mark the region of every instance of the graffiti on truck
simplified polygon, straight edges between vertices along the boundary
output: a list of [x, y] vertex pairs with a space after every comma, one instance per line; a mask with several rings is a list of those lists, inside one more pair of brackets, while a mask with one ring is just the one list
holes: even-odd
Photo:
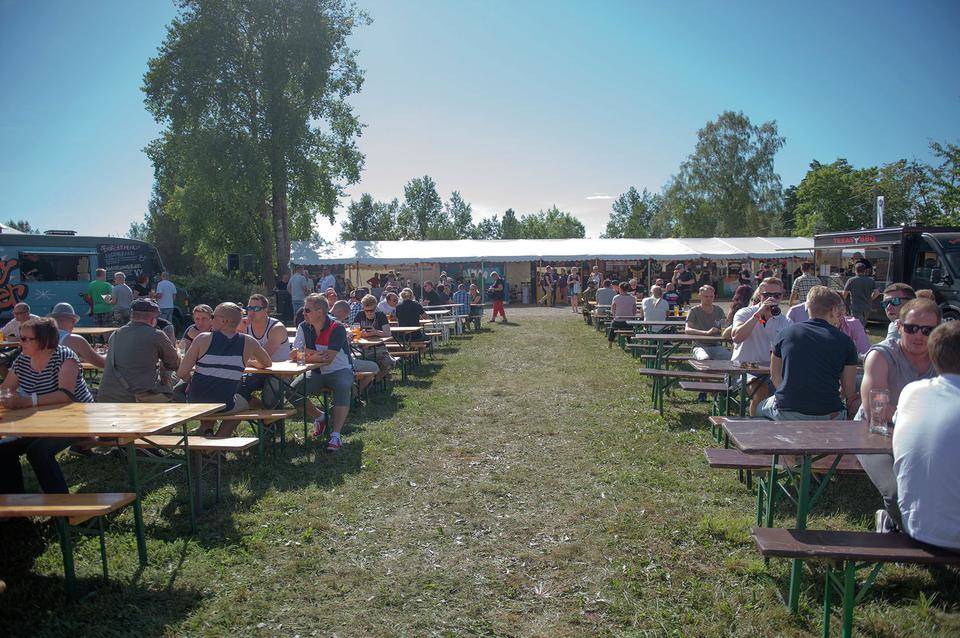
[[18, 259], [14, 258], [9, 258], [5, 259], [0, 259], [0, 311], [12, 309], [18, 303], [24, 300], [28, 294], [28, 286], [22, 283], [10, 283], [11, 274], [18, 264]]

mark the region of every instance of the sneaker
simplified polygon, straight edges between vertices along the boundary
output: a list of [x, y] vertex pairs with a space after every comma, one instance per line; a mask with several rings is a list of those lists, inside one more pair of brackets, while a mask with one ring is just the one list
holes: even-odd
[[494, 323], [497, 321], [494, 319], [492, 319], [487, 322], [489, 323]]
[[507, 319], [505, 318], [503, 318], [501, 322], [501, 323], [505, 324], [507, 323]]
[[895, 527], [885, 509], [878, 509], [875, 514], [875, 529], [876, 533], [889, 533], [895, 531]]
[[342, 442], [339, 436], [335, 439], [331, 438], [327, 445], [327, 452], [337, 452], [342, 448]]
[[326, 426], [325, 417], [323, 415], [319, 417], [314, 419], [313, 424], [312, 436], [315, 438], [319, 438], [323, 436], [325, 432]]

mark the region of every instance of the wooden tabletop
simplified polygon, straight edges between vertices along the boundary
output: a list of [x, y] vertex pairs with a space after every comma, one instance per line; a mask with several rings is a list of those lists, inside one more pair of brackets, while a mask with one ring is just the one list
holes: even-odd
[[448, 309], [444, 309], [446, 310], [425, 310], [425, 313], [429, 315], [438, 315], [436, 316], [450, 314], [451, 311]]
[[182, 423], [225, 408], [224, 404], [194, 403], [154, 403], [150, 404], [128, 403], [69, 403], [55, 406], [12, 410], [0, 410], [0, 435], [12, 435], [38, 437], [65, 437], [69, 438], [138, 436], [160, 433]]
[[75, 334], [83, 336], [99, 336], [108, 335], [116, 331], [119, 327], [77, 327], [73, 329], [72, 334]]
[[396, 326], [390, 326], [390, 333], [407, 334], [417, 332], [421, 330], [422, 328], [418, 326], [417, 327], [409, 326], [404, 327]]
[[633, 326], [669, 326], [684, 327], [685, 323], [683, 318], [669, 318], [665, 320], [630, 320], [626, 321], [627, 324]]
[[636, 340], [659, 341], [694, 341], [716, 343], [730, 342], [732, 340], [728, 337], [716, 336], [690, 335], [683, 333], [642, 333], [635, 336]]
[[748, 454], [808, 455], [821, 454], [892, 454], [892, 437], [869, 433], [867, 421], [771, 421], [763, 419], [741, 420], [725, 419], [722, 424], [734, 446]]
[[747, 372], [755, 375], [771, 373], [769, 363], [761, 363], [756, 367], [745, 367], [741, 362], [726, 360], [714, 360], [691, 360], [687, 362], [698, 371], [709, 372]]
[[258, 374], [282, 377], [287, 376], [297, 376], [321, 366], [315, 363], [307, 363], [302, 365], [291, 361], [283, 361], [281, 362], [273, 362], [269, 368], [246, 367], [243, 373], [250, 374]]
[[385, 339], [380, 338], [376, 338], [364, 337], [359, 339], [352, 342], [355, 345], [362, 347], [371, 347], [381, 345], [385, 343]]

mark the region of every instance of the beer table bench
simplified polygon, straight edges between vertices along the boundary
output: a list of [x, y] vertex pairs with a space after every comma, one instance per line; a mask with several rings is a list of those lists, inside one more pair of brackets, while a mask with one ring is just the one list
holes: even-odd
[[[766, 559], [773, 557], [792, 559], [796, 562], [807, 560], [826, 562], [823, 591], [823, 637], [830, 638], [831, 596], [835, 590], [842, 598], [841, 634], [843, 638], [850, 638], [853, 634], [853, 609], [868, 592], [881, 568], [885, 563], [900, 563], [930, 565], [960, 565], [960, 554], [916, 541], [904, 534], [895, 533], [879, 534], [871, 532], [807, 530], [803, 529], [777, 529], [756, 527], [751, 530], [751, 535], [761, 555]], [[870, 569], [858, 590], [856, 572], [863, 569]]]
[[695, 371], [675, 370], [668, 370], [660, 368], [641, 368], [639, 371], [641, 375], [652, 377], [652, 399], [653, 405], [663, 416], [663, 397], [670, 386], [682, 380], [692, 380], [714, 382], [722, 379], [721, 375], [707, 374]]
[[[731, 402], [736, 403], [740, 417], [745, 417], [747, 413], [747, 408], [749, 404], [747, 395], [748, 375], [758, 376], [763, 375], [769, 375], [770, 371], [769, 363], [746, 364], [735, 361], [710, 359], [689, 361], [692, 368], [704, 372], [725, 374], [728, 390], [724, 398], [722, 410], [723, 414], [727, 414]], [[733, 388], [737, 388], [738, 396], [734, 399], [731, 393]], [[734, 377], [739, 377], [739, 384], [734, 383]]]
[[683, 346], [694, 346], [700, 343], [706, 343], [712, 345], [720, 345], [731, 342], [731, 339], [720, 336], [710, 336], [679, 334], [650, 333], [636, 335], [633, 340], [638, 343], [648, 343], [656, 345], [656, 356], [654, 368], [661, 368], [660, 362], [673, 355]]
[[74, 533], [81, 535], [94, 535], [99, 538], [101, 562], [104, 582], [109, 579], [103, 517], [125, 507], [136, 500], [136, 493], [77, 493], [73, 494], [0, 494], [0, 517], [9, 518], [50, 517], [55, 520], [61, 549], [66, 591], [70, 598], [76, 596], [76, 578], [73, 554], [74, 543], [73, 538]]
[[634, 333], [672, 332], [685, 329], [686, 324], [685, 319], [681, 317], [668, 318], [665, 320], [646, 320], [642, 319], [636, 320], [628, 320], [626, 323], [633, 328]]
[[[746, 454], [772, 456], [768, 477], [758, 479], [758, 509], [762, 509], [764, 527], [772, 527], [777, 495], [782, 490], [796, 505], [796, 527], [801, 530], [805, 529], [809, 512], [819, 499], [844, 456], [859, 454], [892, 454], [892, 438], [869, 432], [866, 421], [771, 421], [763, 419], [737, 420], [723, 419], [723, 427], [732, 445]], [[797, 612], [802, 563], [795, 559], [791, 571], [788, 605], [791, 612]], [[815, 486], [813, 479], [813, 463], [827, 456], [835, 456], [834, 460]]]
[[[321, 366], [315, 363], [306, 363], [302, 364], [292, 361], [282, 361], [280, 362], [272, 362], [270, 367], [264, 368], [248, 367], [244, 369], [244, 374], [268, 375], [279, 380], [282, 390], [278, 399], [278, 405], [269, 407], [273, 409], [281, 408], [283, 399], [286, 394], [285, 390], [290, 389], [294, 379], [299, 376], [305, 381], [307, 373]], [[304, 435], [304, 439], [306, 442], [307, 420], [306, 400], [301, 407]]]
[[[166, 433], [178, 426], [182, 426], [182, 433], [178, 437], [185, 454], [190, 452], [186, 426], [189, 421], [224, 408], [224, 404], [186, 404], [176, 403], [154, 404], [120, 403], [69, 403], [54, 406], [0, 411], [0, 436], [12, 436], [46, 438], [71, 438], [80, 439], [97, 437], [113, 441], [114, 445], [127, 448], [129, 490], [137, 496], [133, 501], [137, 546], [140, 564], [147, 565], [147, 555], [142, 514], [140, 480], [135, 441], [141, 437]], [[188, 489], [192, 529], [196, 527], [192, 491]], [[191, 469], [187, 466], [188, 484]]]

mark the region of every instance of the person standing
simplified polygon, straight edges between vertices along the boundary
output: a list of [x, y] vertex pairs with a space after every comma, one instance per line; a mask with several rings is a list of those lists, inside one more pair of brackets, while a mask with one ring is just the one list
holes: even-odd
[[854, 276], [847, 280], [842, 293], [850, 301], [851, 315], [860, 320], [865, 328], [870, 311], [876, 288], [876, 284], [873, 278], [867, 275], [867, 266], [859, 261], [854, 264]]
[[689, 305], [692, 295], [692, 289], [696, 282], [694, 275], [682, 261], [678, 266], [680, 271], [677, 277], [677, 290], [680, 296], [682, 305]]
[[175, 305], [177, 290], [176, 286], [170, 281], [168, 272], [162, 272], [158, 283], [156, 289], [157, 302], [160, 309], [160, 316], [169, 322], [173, 323], [173, 313]]
[[555, 293], [556, 279], [552, 266], [548, 265], [541, 277], [540, 283], [544, 293], [540, 300], [545, 306], [553, 306]]
[[108, 354], [97, 396], [97, 402], [146, 403], [156, 403], [169, 402], [172, 390], [161, 382], [158, 370], [176, 371], [179, 366], [180, 358], [176, 349], [164, 333], [156, 328], [156, 321], [159, 315], [159, 306], [150, 299], [139, 299], [132, 303], [130, 320], [110, 336]]
[[95, 275], [95, 279], [89, 283], [87, 290], [87, 295], [91, 298], [94, 322], [97, 327], [106, 327], [112, 325], [113, 313], [113, 307], [110, 301], [110, 296], [112, 293], [112, 286], [106, 282], [106, 270], [102, 268], [97, 268]]
[[568, 275], [565, 268], [560, 268], [557, 274], [557, 303], [562, 304], [566, 301], [568, 290]]
[[331, 272], [330, 267], [325, 267], [323, 270], [323, 275], [318, 284], [317, 289], [318, 292], [325, 293], [330, 288], [336, 289], [336, 277]]
[[499, 273], [494, 270], [491, 274], [493, 281], [491, 285], [488, 289], [493, 305], [493, 312], [492, 317], [489, 322], [495, 322], [498, 314], [502, 317], [502, 323], [507, 323], [504, 307], [504, 302], [505, 280], [500, 277]]
[[803, 262], [800, 268], [802, 273], [800, 277], [794, 280], [791, 288], [791, 292], [788, 305], [792, 306], [798, 303], [804, 303], [811, 288], [822, 284], [819, 278], [814, 275], [815, 265], [811, 262]]
[[579, 312], [579, 297], [581, 293], [581, 279], [578, 267], [572, 267], [568, 279], [568, 292], [571, 304], [572, 312], [577, 313]]
[[124, 272], [117, 272], [114, 276], [114, 284], [112, 288], [110, 304], [114, 307], [114, 315], [116, 323], [121, 326], [125, 325], [130, 319], [131, 311], [131, 306], [134, 296], [132, 289], [126, 283], [126, 278]]
[[304, 273], [304, 268], [301, 266], [296, 268], [294, 273], [289, 280], [288, 289], [291, 296], [291, 301], [295, 315], [303, 306], [305, 297], [311, 292], [310, 287], [310, 283]]

